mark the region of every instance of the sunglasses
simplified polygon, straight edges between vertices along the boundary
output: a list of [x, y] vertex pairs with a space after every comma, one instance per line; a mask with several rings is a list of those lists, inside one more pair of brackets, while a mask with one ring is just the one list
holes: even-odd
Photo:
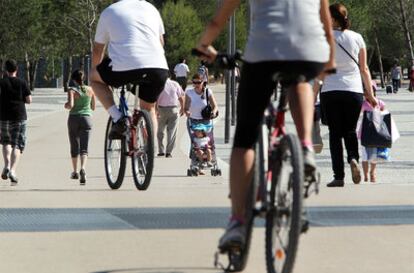
[[203, 82], [201, 81], [192, 81], [193, 84], [201, 84]]

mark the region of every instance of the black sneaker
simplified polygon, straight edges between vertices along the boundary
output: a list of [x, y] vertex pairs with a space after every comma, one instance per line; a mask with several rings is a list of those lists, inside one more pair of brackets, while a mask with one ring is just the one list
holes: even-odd
[[336, 179], [332, 180], [329, 184], [328, 182], [327, 187], [344, 187], [344, 180], [339, 180]]
[[84, 169], [81, 169], [80, 172], [80, 185], [85, 185], [86, 181], [86, 174]]
[[165, 153], [158, 153], [157, 156], [165, 156]]
[[1, 177], [3, 180], [7, 180], [9, 177], [9, 169], [5, 168], [4, 168], [2, 172]]
[[120, 119], [115, 123], [112, 123], [111, 131], [110, 131], [109, 135], [109, 139], [121, 139], [125, 137], [127, 129], [127, 119], [128, 118], [124, 117]]
[[76, 172], [72, 172], [70, 176], [71, 179], [77, 179], [75, 180], [79, 179], [79, 174]]
[[172, 158], [172, 154], [171, 153], [167, 153], [166, 156], [168, 158]]

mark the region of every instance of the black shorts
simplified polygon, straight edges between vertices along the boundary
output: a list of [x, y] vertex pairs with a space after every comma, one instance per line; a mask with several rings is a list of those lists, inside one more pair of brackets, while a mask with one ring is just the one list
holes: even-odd
[[322, 72], [324, 65], [323, 63], [298, 61], [269, 61], [271, 62], [249, 63], [245, 62], [242, 68], [238, 95], [237, 100], [237, 122], [233, 147], [246, 148], [253, 148], [259, 135], [260, 125], [265, 109], [268, 104], [276, 86], [275, 73], [281, 73], [284, 78], [283, 85], [291, 85], [300, 82], [312, 80]]
[[159, 68], [148, 68], [138, 69], [126, 71], [113, 71], [110, 65], [111, 59], [109, 58], [104, 58], [102, 62], [97, 66], [97, 70], [103, 81], [108, 85], [115, 87], [119, 87], [126, 84], [131, 83], [135, 83], [139, 84], [139, 98], [147, 102], [151, 103], [155, 103], [160, 93], [163, 91], [165, 83], [168, 77], [168, 70]]

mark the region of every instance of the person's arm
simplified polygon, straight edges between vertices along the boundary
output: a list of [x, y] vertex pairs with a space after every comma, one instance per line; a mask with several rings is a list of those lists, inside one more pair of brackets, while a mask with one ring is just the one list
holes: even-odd
[[191, 102], [191, 100], [189, 96], [187, 94], [185, 97], [184, 108], [184, 112], [187, 117], [189, 117], [191, 113], [189, 111], [190, 106]]
[[160, 35], [160, 42], [162, 46], [163, 48], [165, 44], [163, 35]]
[[362, 79], [365, 87], [364, 92], [365, 98], [374, 108], [378, 103], [373, 93], [372, 86], [371, 82], [372, 82], [371, 76], [367, 65], [367, 57], [366, 48], [362, 48], [360, 49], [359, 58], [359, 66]]
[[91, 96], [92, 94], [91, 99], [91, 108], [94, 112], [95, 111], [96, 105], [95, 95], [92, 89], [90, 87]]
[[211, 45], [221, 32], [223, 28], [227, 23], [228, 20], [240, 3], [240, 0], [227, 0], [222, 2], [222, 5], [218, 9], [215, 15], [212, 20], [208, 24], [204, 32], [198, 42], [197, 49], [202, 52], [206, 55], [205, 59], [211, 62], [215, 59], [217, 55], [217, 51]]
[[178, 98], [180, 105], [180, 113], [179, 111], [180, 116], [183, 116], [185, 112], [184, 109], [185, 101], [185, 97], [184, 95]]
[[330, 15], [329, 6], [329, 1], [327, 0], [321, 0], [320, 6], [321, 4], [320, 14], [321, 22], [322, 22], [326, 37], [328, 43], [330, 48], [329, 60], [326, 64], [325, 67], [325, 71], [328, 70], [335, 69], [336, 67], [335, 54], [335, 40], [333, 32], [332, 24], [332, 20]]
[[25, 97], [25, 102], [26, 104], [30, 104], [32, 101], [32, 97], [33, 96], [29, 95]]
[[104, 55], [106, 45], [95, 42], [94, 42], [93, 46], [92, 55], [92, 68], [94, 68], [102, 62]]
[[71, 88], [70, 90], [69, 88], [67, 101], [64, 106], [64, 107], [69, 110], [73, 108], [74, 104], [74, 92]]

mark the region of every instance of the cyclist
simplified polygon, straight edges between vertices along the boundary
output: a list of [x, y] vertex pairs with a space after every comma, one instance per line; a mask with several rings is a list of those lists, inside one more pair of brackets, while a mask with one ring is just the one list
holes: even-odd
[[[314, 104], [314, 96], [308, 81], [316, 77], [325, 70], [331, 70], [335, 68], [334, 54], [334, 43], [328, 6], [328, 0], [250, 0], [251, 16], [250, 31], [244, 54], [245, 63], [242, 68], [237, 104], [237, 122], [230, 164], [230, 186], [232, 209], [232, 215], [225, 233], [219, 240], [219, 248], [223, 251], [227, 251], [234, 247], [244, 248], [245, 242], [245, 202], [249, 186], [253, 173], [254, 152], [253, 148], [259, 134], [259, 130], [265, 107], [268, 105], [275, 83], [273, 78], [276, 73], [282, 73], [290, 76], [288, 81], [282, 83], [289, 88], [288, 97], [293, 118], [296, 125], [298, 136], [303, 146], [305, 170], [308, 174], [314, 172], [316, 168], [311, 138], [311, 134]], [[239, 4], [241, 0], [226, 0], [221, 6], [214, 17], [207, 26], [199, 41], [197, 49], [205, 54], [204, 59], [211, 62], [215, 59], [217, 52], [211, 45]]]
[[[140, 104], [141, 108], [150, 112], [154, 127], [154, 134], [156, 134], [157, 124], [155, 113], [155, 103], [164, 86], [168, 76], [168, 67], [163, 48], [163, 43], [164, 26], [160, 15], [156, 8], [146, 1], [128, 0], [119, 0], [112, 4], [103, 11], [98, 21], [92, 55], [91, 85], [96, 95], [110, 115], [114, 123], [110, 134], [110, 138], [120, 138], [126, 133], [126, 120], [115, 104], [110, 86], [118, 87], [127, 83], [139, 81], [139, 90]], [[109, 57], [103, 57], [107, 45]]]

